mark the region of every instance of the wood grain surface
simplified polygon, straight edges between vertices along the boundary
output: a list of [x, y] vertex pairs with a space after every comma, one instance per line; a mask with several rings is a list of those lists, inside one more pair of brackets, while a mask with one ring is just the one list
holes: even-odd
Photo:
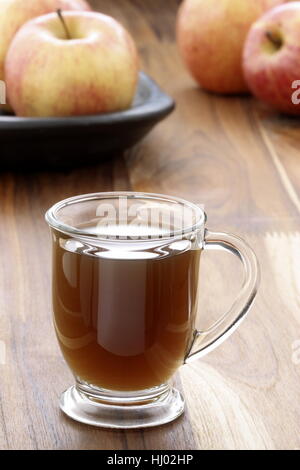
[[[0, 174], [0, 354], [0, 449], [300, 449], [300, 151], [300, 120], [280, 117], [249, 97], [219, 97], [200, 91], [186, 72], [178, 55], [174, 37], [175, 16], [179, 1], [171, 0], [93, 0], [92, 4], [97, 10], [114, 15], [130, 30], [138, 45], [142, 66], [177, 102], [177, 110], [135, 148], [95, 167], [82, 168], [67, 172], [5, 173]], [[73, 381], [59, 351], [52, 326], [50, 294], [50, 236], [43, 217], [45, 212], [54, 202], [78, 193], [128, 189], [177, 195], [206, 206], [209, 228], [237, 233], [246, 239], [256, 251], [261, 264], [262, 280], [258, 298], [248, 318], [234, 335], [210, 355], [181, 369], [175, 380], [186, 399], [186, 414], [171, 424], [142, 431], [111, 431], [80, 425], [65, 417], [58, 409], [58, 397]], [[221, 314], [239, 289], [239, 271], [233, 259], [209, 253], [202, 258], [200, 320], [202, 326]]]

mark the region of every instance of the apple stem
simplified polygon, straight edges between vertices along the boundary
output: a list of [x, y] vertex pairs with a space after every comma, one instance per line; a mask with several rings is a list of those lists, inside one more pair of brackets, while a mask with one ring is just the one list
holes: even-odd
[[62, 12], [62, 10], [61, 9], [57, 9], [56, 11], [59, 18], [63, 26], [64, 30], [66, 34], [67, 39], [71, 40], [71, 36], [70, 34], [64, 18]]
[[277, 36], [270, 31], [267, 31], [266, 34], [266, 36], [274, 45], [276, 47], [279, 49], [282, 45], [282, 39]]

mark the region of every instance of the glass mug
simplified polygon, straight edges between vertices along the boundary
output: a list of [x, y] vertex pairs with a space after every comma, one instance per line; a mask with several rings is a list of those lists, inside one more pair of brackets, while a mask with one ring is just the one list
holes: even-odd
[[[235, 330], [248, 311], [256, 295], [259, 275], [257, 259], [250, 247], [238, 237], [223, 233], [212, 233], [205, 228], [206, 216], [202, 208], [179, 198], [155, 194], [127, 192], [113, 192], [82, 195], [64, 200], [54, 205], [46, 214], [46, 220], [51, 228], [53, 244], [53, 306], [55, 331], [62, 353], [77, 382], [61, 395], [60, 408], [71, 418], [91, 425], [114, 428], [135, 428], [159, 425], [176, 419], [184, 411], [184, 400], [180, 392], [170, 385], [170, 380], [180, 366], [204, 355], [217, 346]], [[232, 307], [207, 330], [196, 330], [195, 323], [197, 308], [199, 267], [202, 249], [221, 249], [234, 253], [243, 264], [245, 275], [241, 290]]]

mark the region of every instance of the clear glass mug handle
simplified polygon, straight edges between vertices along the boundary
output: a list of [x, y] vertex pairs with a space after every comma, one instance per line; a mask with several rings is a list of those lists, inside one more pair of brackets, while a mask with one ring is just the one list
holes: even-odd
[[233, 333], [248, 312], [253, 302], [256, 295], [259, 282], [260, 274], [258, 262], [256, 256], [251, 248], [240, 238], [231, 234], [212, 232], [205, 230], [204, 243], [203, 249], [207, 250], [222, 249], [230, 252], [238, 257], [242, 263], [244, 268], [244, 281], [240, 293], [229, 310], [209, 328], [205, 330], [195, 330], [192, 344], [185, 358], [185, 363], [188, 363], [195, 359], [203, 356], [221, 344], [229, 335]]

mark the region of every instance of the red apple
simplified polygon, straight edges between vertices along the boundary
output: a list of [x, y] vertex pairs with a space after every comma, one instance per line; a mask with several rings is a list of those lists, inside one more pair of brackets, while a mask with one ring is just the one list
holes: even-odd
[[185, 0], [179, 10], [177, 24], [177, 40], [182, 57], [189, 70], [198, 83], [206, 90], [222, 93], [237, 93], [247, 91], [247, 86], [244, 80], [242, 69], [242, 54], [244, 41], [253, 22], [269, 9], [284, 2], [284, 0]]
[[300, 2], [293, 2], [275, 8], [263, 15], [252, 27], [246, 40], [243, 59], [244, 75], [249, 87], [253, 94], [273, 107], [277, 110], [291, 114], [300, 114], [299, 94], [300, 78]]
[[55, 11], [59, 8], [63, 10], [89, 10], [91, 9], [86, 0], [1, 0], [0, 3], [0, 80], [4, 80], [4, 63], [6, 54], [10, 43], [18, 29], [26, 22], [31, 19], [38, 16]]
[[128, 32], [113, 18], [99, 13], [91, 12], [65, 12], [61, 18], [55, 13], [42, 16], [28, 22], [19, 30], [12, 42], [7, 55], [5, 66], [5, 74], [9, 101], [16, 114], [20, 116], [68, 116], [94, 114], [104, 112], [111, 112], [128, 108], [132, 101], [135, 93], [138, 75], [138, 56], [134, 42]]

